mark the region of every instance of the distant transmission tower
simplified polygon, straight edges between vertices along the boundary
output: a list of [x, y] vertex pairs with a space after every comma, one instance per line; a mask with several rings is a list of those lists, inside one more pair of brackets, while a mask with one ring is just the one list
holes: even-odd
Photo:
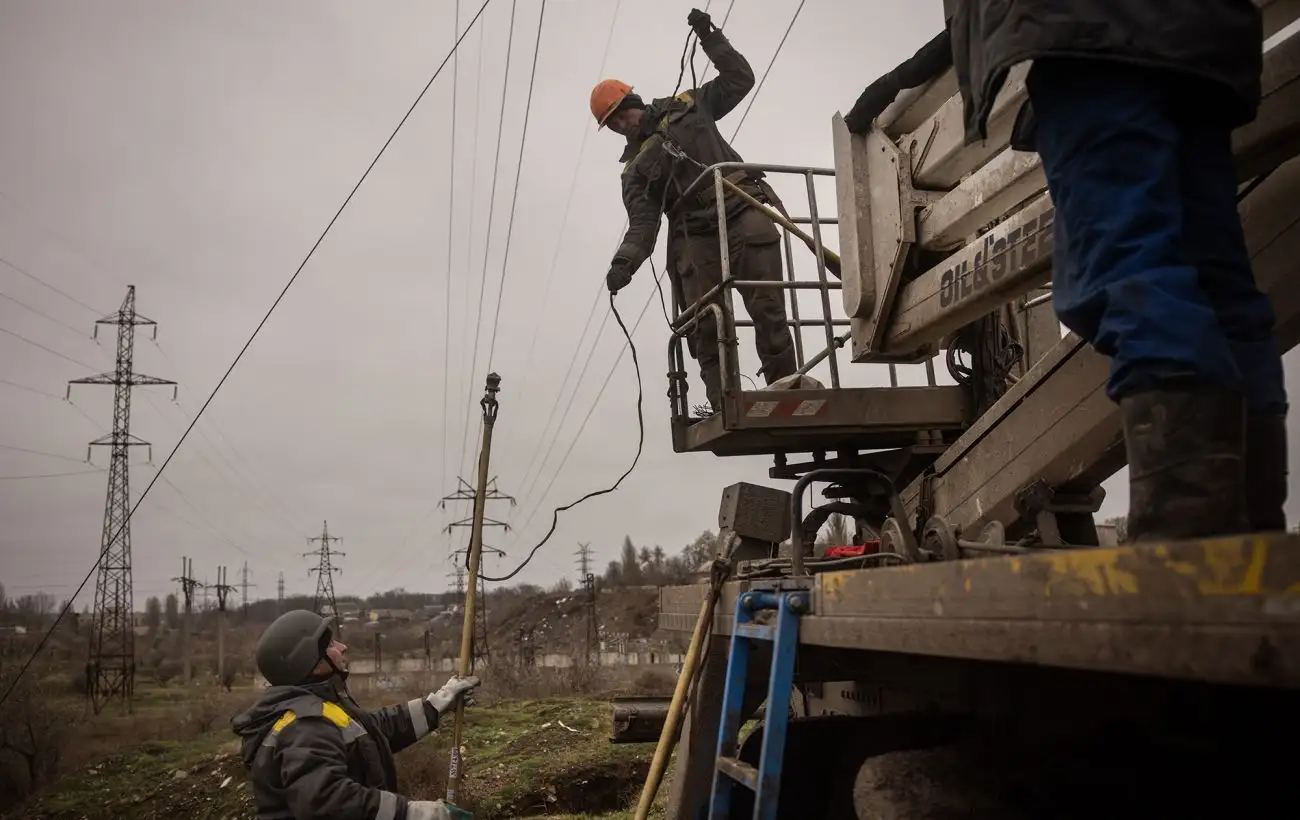
[[586, 576], [590, 574], [590, 560], [592, 551], [589, 543], [582, 543], [575, 554], [578, 556], [579, 576], [579, 584], [585, 583]]
[[[308, 571], [317, 573], [317, 586], [314, 603], [315, 611], [337, 619], [338, 615], [332, 576], [336, 572], [341, 572], [341, 568], [333, 565], [334, 557], [343, 557], [345, 553], [332, 549], [330, 544], [340, 541], [341, 538], [329, 535], [327, 521], [323, 523], [322, 536], [307, 539], [312, 543], [319, 542], [320, 546], [317, 550], [304, 553], [304, 556], [316, 556], [319, 560], [318, 565]], [[336, 635], [341, 634], [341, 624], [335, 622], [334, 631]]]
[[599, 649], [598, 626], [596, 611], [596, 586], [595, 577], [590, 568], [592, 551], [588, 543], [579, 544], [577, 554], [580, 573], [580, 584], [583, 589], [584, 598], [583, 603], [586, 624], [584, 665], [590, 664], [594, 657], [599, 665]]
[[172, 381], [134, 373], [133, 366], [135, 328], [144, 324], [153, 327], [156, 338], [156, 323], [135, 313], [135, 286], [129, 286], [120, 309], [95, 323], [96, 337], [100, 325], [117, 325], [115, 371], [70, 381], [67, 392], [70, 398], [72, 384], [111, 385], [115, 387], [112, 432], [91, 442], [91, 446], [110, 446], [110, 465], [95, 594], [92, 634], [89, 649], [87, 686], [95, 714], [99, 713], [109, 699], [119, 697], [129, 711], [134, 687], [135, 661], [133, 619], [133, 587], [129, 519], [130, 505], [128, 447], [148, 446], [148, 442], [133, 436], [130, 431], [131, 389], [135, 386], [177, 384]]
[[284, 579], [284, 574], [281, 570], [278, 575], [277, 588], [277, 614], [283, 614], [284, 608], [284, 594], [285, 590]]
[[249, 599], [248, 595], [250, 587], [256, 587], [258, 584], [250, 582], [251, 572], [246, 561], [245, 561], [240, 572], [240, 585], [241, 607], [243, 617], [247, 618], [248, 613]]

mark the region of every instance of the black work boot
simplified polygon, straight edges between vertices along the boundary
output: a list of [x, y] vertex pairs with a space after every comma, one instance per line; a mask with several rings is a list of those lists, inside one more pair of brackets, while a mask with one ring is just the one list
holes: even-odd
[[1127, 525], [1130, 542], [1203, 538], [1248, 531], [1244, 485], [1245, 407], [1242, 395], [1215, 388], [1156, 389], [1127, 397], [1120, 401], [1130, 473], [1130, 508]]
[[1284, 505], [1287, 497], [1288, 465], [1286, 419], [1285, 414], [1251, 413], [1247, 418], [1245, 456], [1245, 470], [1246, 506], [1251, 532], [1285, 531], [1287, 527]]

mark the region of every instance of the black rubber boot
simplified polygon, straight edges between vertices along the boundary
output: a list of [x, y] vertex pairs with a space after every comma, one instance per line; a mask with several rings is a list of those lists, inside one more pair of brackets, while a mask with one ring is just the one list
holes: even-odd
[[1243, 396], [1216, 388], [1156, 389], [1120, 400], [1130, 473], [1129, 541], [1135, 542], [1202, 538], [1249, 531], [1244, 488], [1245, 408]]
[[1246, 508], [1251, 531], [1258, 532], [1286, 531], [1287, 523], [1284, 508], [1288, 490], [1288, 465], [1286, 419], [1285, 414], [1250, 414], [1247, 418], [1245, 457]]

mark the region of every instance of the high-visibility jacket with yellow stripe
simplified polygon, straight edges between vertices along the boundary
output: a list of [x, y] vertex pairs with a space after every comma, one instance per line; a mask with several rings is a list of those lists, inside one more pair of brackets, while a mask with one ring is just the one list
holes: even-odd
[[393, 756], [437, 727], [438, 712], [422, 698], [368, 713], [348, 695], [327, 681], [311, 686], [271, 686], [250, 710], [232, 720], [232, 727], [242, 740], [242, 757], [250, 772], [258, 820], [313, 820], [318, 817], [339, 820], [408, 820], [408, 801], [398, 793]]

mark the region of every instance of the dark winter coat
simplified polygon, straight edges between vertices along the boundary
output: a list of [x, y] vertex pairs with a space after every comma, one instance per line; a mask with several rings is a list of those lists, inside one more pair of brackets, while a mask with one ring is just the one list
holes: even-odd
[[1103, 59], [1177, 71], [1208, 81], [1198, 100], [1198, 113], [1231, 128], [1252, 120], [1260, 101], [1262, 61], [1262, 16], [1252, 0], [945, 0], [955, 66], [965, 106], [966, 138], [971, 142], [985, 138], [988, 114], [1010, 68], [1018, 63], [1051, 55]]
[[[721, 135], [716, 123], [736, 108], [754, 86], [756, 78], [748, 61], [735, 50], [721, 31], [715, 31], [699, 42], [718, 72], [716, 77], [697, 88], [672, 97], [656, 99], [645, 110], [639, 133], [630, 136], [621, 160], [626, 163], [622, 175], [622, 196], [630, 224], [614, 258], [634, 272], [654, 250], [661, 216], [677, 208], [681, 194], [707, 167], [720, 162], [742, 162], [742, 158]], [[717, 231], [716, 195], [713, 185], [707, 185], [683, 204], [670, 225], [670, 246], [674, 235]], [[775, 200], [769, 189], [758, 183], [761, 173], [738, 171], [727, 177], [760, 200]], [[740, 198], [730, 193], [724, 202], [729, 219], [748, 206]], [[689, 159], [674, 155], [678, 150]]]
[[325, 820], [406, 820], [407, 800], [396, 793], [396, 771], [392, 755], [417, 741], [438, 725], [437, 710], [421, 699], [367, 713], [344, 691], [340, 691], [331, 680], [312, 685], [270, 687], [248, 711], [232, 720], [232, 727], [242, 740], [242, 759], [250, 772], [258, 820]]

